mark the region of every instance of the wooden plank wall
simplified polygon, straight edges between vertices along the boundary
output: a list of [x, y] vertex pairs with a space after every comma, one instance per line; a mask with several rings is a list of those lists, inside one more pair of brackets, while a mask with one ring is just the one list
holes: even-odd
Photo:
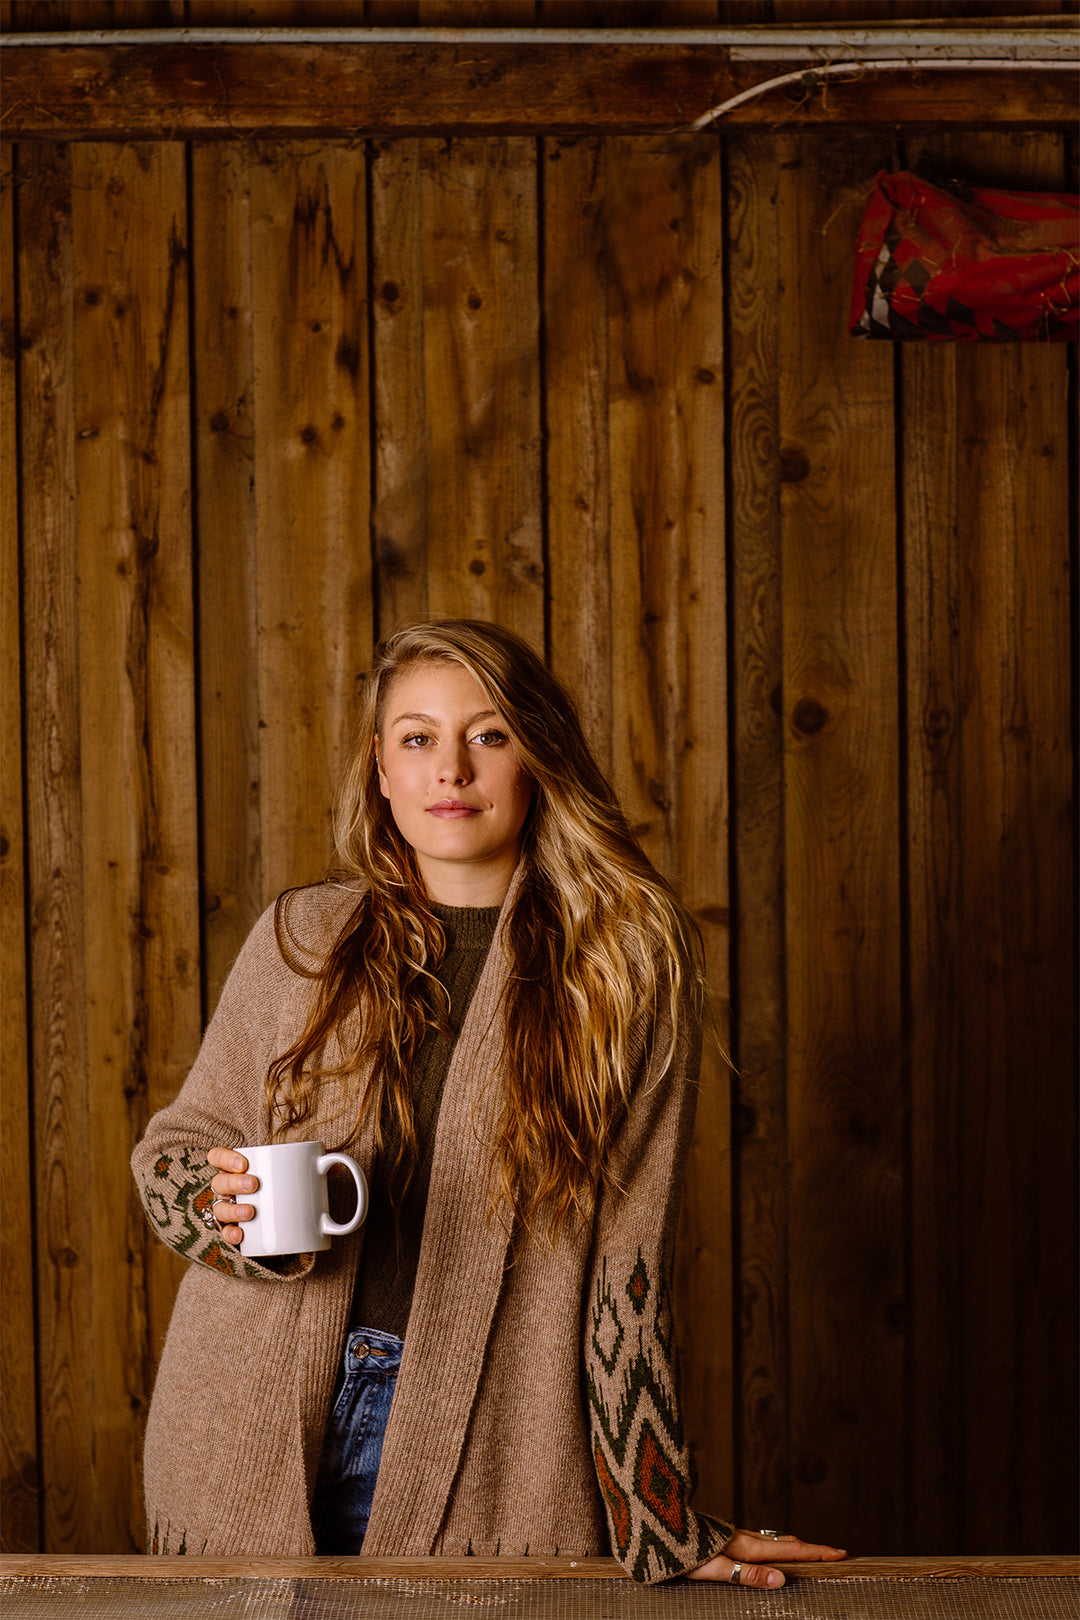
[[[679, 883], [700, 920], [737, 1070], [710, 1056], [687, 1193], [679, 1289], [691, 1427], [699, 1442], [702, 1505], [879, 1553], [1067, 1552], [1075, 1535], [1076, 1014], [1075, 361], [1064, 346], [894, 348], [849, 340], [845, 322], [854, 223], [874, 172], [905, 164], [1031, 188], [1075, 185], [1075, 157], [1055, 135], [846, 141], [776, 131], [736, 137], [27, 146], [4, 152], [3, 710], [4, 1080], [4, 1545], [14, 1551], [122, 1552], [141, 1546], [140, 1429], [181, 1264], [148, 1238], [128, 1183], [127, 1155], [148, 1114], [178, 1086], [238, 945], [263, 904], [325, 868], [330, 794], [375, 636], [406, 616], [465, 612], [518, 627], [580, 692], [588, 728], [653, 859]], [[289, 5], [111, 7], [83, 2], [80, 24], [296, 20]], [[818, 21], [836, 6], [680, 3], [664, 21]], [[649, 8], [545, 4], [477, 20], [644, 22]], [[366, 21], [441, 21], [446, 7], [368, 2]], [[7, 5], [4, 24], [45, 26], [40, 7]], [[962, 9], [891, 5], [895, 16], [962, 14]]]

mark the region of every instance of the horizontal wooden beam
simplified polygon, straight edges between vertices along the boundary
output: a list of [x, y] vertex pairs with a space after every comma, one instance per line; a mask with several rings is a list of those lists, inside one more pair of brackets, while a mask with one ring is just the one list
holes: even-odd
[[[458, 44], [309, 44], [22, 47], [3, 51], [4, 107], [0, 132], [9, 139], [172, 139], [268, 135], [317, 136], [536, 133], [666, 132], [685, 127], [711, 108], [785, 71], [784, 63], [733, 62], [725, 48], [690, 45], [475, 45]], [[977, 69], [903, 68], [826, 81], [798, 80], [744, 102], [724, 116], [722, 127], [833, 127], [883, 129], [954, 125], [1026, 129], [1073, 128], [1080, 113], [1077, 76], [1073, 72], [1016, 64]], [[791, 62], [791, 72], [805, 71], [807, 63]]]
[[[252, 1578], [460, 1580], [527, 1579], [628, 1579], [626, 1571], [612, 1558], [523, 1557], [410, 1558], [396, 1557], [219, 1558], [124, 1555], [31, 1554], [0, 1557], [0, 1577], [22, 1579], [45, 1576], [70, 1578], [130, 1576], [145, 1581]], [[1059, 1578], [1077, 1575], [1077, 1559], [1065, 1556], [984, 1556], [976, 1557], [924, 1558], [917, 1557], [853, 1558], [840, 1563], [778, 1564], [794, 1579], [820, 1579], [832, 1581], [893, 1580]]]

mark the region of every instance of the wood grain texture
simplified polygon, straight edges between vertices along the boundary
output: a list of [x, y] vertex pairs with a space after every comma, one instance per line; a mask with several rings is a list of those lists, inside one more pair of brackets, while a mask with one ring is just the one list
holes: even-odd
[[543, 647], [543, 560], [540, 503], [539, 340], [535, 142], [520, 140], [423, 142], [420, 160], [423, 229], [426, 245], [423, 292], [427, 461], [428, 605], [434, 613], [474, 616], [512, 625], [538, 648]]
[[0, 342], [0, 961], [4, 1006], [3, 1078], [0, 1093], [0, 1178], [8, 1211], [0, 1237], [0, 1273], [4, 1280], [4, 1306], [0, 1326], [0, 1519], [4, 1549], [27, 1553], [40, 1548], [38, 1443], [37, 1436], [37, 1346], [34, 1287], [33, 1161], [31, 1150], [32, 1092], [28, 1026], [26, 853], [23, 805], [24, 761], [20, 556], [18, 510], [17, 373], [19, 323], [16, 310], [14, 165], [11, 147], [0, 152], [0, 271], [4, 287]]
[[93, 1514], [90, 1546], [139, 1546], [143, 1541], [140, 1442], [152, 1371], [180, 1267], [150, 1235], [128, 1174], [128, 1157], [150, 1113], [174, 1094], [199, 1045], [200, 1013], [195, 789], [194, 664], [190, 518], [186, 208], [183, 154], [179, 149], [81, 145], [73, 151], [72, 188], [76, 473], [79, 575], [80, 777], [83, 841], [87, 1136], [83, 1144], [98, 1186], [130, 1187], [124, 1218], [112, 1199], [89, 1198], [88, 1305], [76, 1372], [92, 1394], [94, 1413], [93, 1469], [77, 1483]]
[[377, 622], [380, 634], [428, 613], [428, 468], [424, 344], [424, 242], [419, 141], [374, 142], [371, 169], [372, 262], [370, 267], [373, 321], [374, 407], [373, 440], [375, 502], [372, 517], [377, 599]]
[[718, 25], [718, 0], [541, 0], [540, 19], [542, 26], [569, 28], [646, 28]]
[[[170, 44], [148, 51], [138, 46], [24, 46], [5, 52], [6, 109], [3, 128], [8, 138], [175, 140], [218, 136], [299, 137], [666, 132], [683, 127], [727, 99], [763, 82], [760, 62], [729, 62], [723, 47], [610, 44], [585, 49], [574, 44], [290, 44], [275, 42], [258, 46]], [[931, 128], [946, 124], [1024, 128], [1071, 128], [1080, 103], [1075, 76], [1066, 71], [1011, 68], [1003, 71], [883, 72], [809, 91], [801, 82], [754, 97], [724, 115], [724, 127]], [[785, 63], [770, 63], [770, 78], [782, 74]]]
[[961, 1329], [963, 1196], [959, 1178], [959, 1130], [963, 1058], [959, 1037], [959, 997], [964, 993], [961, 901], [964, 835], [959, 816], [961, 749], [960, 687], [964, 652], [957, 634], [961, 562], [957, 543], [962, 487], [957, 461], [957, 346], [922, 345], [902, 354], [904, 587], [906, 700], [908, 977], [909, 1058], [911, 1109], [910, 1193], [912, 1298], [909, 1396], [913, 1419], [908, 1461], [910, 1533], [930, 1554], [963, 1544], [962, 1361]]
[[273, 805], [273, 814], [261, 818], [261, 876], [263, 905], [287, 887], [321, 878], [331, 858], [330, 811], [334, 786], [347, 758], [359, 679], [371, 658], [372, 588], [369, 525], [368, 356], [365, 271], [366, 211], [363, 152], [344, 144], [302, 148], [283, 142], [263, 145], [250, 171], [254, 327], [256, 536], [260, 803]]
[[259, 748], [255, 464], [255, 400], [251, 264], [250, 151], [238, 144], [195, 145], [191, 154], [194, 345], [193, 408], [197, 504], [195, 528], [198, 539], [197, 597], [199, 632], [199, 775], [205, 1012], [211, 1015], [228, 971], [262, 906]]
[[734, 137], [727, 146], [728, 301], [732, 566], [731, 691], [734, 896], [734, 1127], [738, 1169], [736, 1395], [740, 1495], [734, 1508], [743, 1523], [790, 1524], [786, 1028], [784, 901], [783, 633], [781, 591], [779, 348], [783, 304], [779, 295], [781, 222], [776, 203], [782, 175], [772, 137]]
[[903, 1484], [879, 1459], [903, 1454], [904, 1326], [898, 720], [892, 360], [890, 349], [852, 343], [845, 333], [851, 244], [869, 179], [891, 153], [868, 143], [808, 147], [779, 139], [782, 314], [779, 355], [785, 752], [784, 806], [787, 984], [792, 1512], [804, 1535], [856, 1545], [903, 1545]]
[[540, 411], [535, 147], [529, 140], [421, 143], [418, 150], [402, 152], [393, 143], [376, 151], [373, 179], [379, 225], [387, 224], [390, 206], [413, 211], [412, 229], [377, 231], [374, 265], [378, 388], [376, 523], [381, 629], [418, 613], [482, 618], [513, 626], [538, 647], [543, 647], [543, 553], [540, 508]]
[[10, 8], [12, 32], [51, 32], [72, 30], [168, 27], [182, 26], [185, 21], [185, 0], [15, 0]]
[[[0, 1557], [0, 1576], [15, 1580], [46, 1576], [64, 1579], [129, 1575], [140, 1581], [243, 1580], [254, 1579], [454, 1581], [493, 1580], [629, 1580], [629, 1574], [612, 1558], [413, 1558], [337, 1557], [230, 1559], [175, 1557], [75, 1556], [48, 1555]], [[837, 1564], [777, 1564], [798, 1582], [856, 1583], [862, 1581], [973, 1582], [1076, 1578], [1076, 1557], [1055, 1556], [911, 1557], [856, 1557]], [[653, 1587], [650, 1593], [678, 1599], [679, 1587]]]
[[370, 0], [186, 0], [186, 24], [191, 27], [201, 26], [266, 28], [273, 27], [345, 27], [360, 26], [372, 20], [367, 14], [370, 9]]
[[[955, 424], [950, 434], [961, 492], [954, 518], [954, 625], [962, 664], [946, 705], [956, 717], [955, 835], [960, 851], [958, 932], [937, 946], [956, 962], [957, 998], [951, 1037], [960, 1048], [958, 1180], [964, 1195], [961, 1231], [961, 1327], [965, 1545], [977, 1552], [1007, 1533], [1021, 1552], [1041, 1542], [1067, 1546], [1076, 1512], [1075, 1405], [1075, 1382], [1062, 1375], [1064, 1345], [1075, 1331], [1076, 1297], [1061, 1278], [1076, 1275], [1074, 958], [1076, 841], [1070, 735], [1068, 578], [1067, 365], [1058, 345], [970, 346], [956, 349]], [[1005, 139], [973, 141], [947, 154], [966, 177], [1048, 189], [1065, 183], [1058, 142]], [[1010, 1479], [1031, 1479], [1022, 1504], [1010, 1501]], [[1004, 1396], [1001, 1369], [1008, 1364], [1016, 1376]]]
[[[709, 982], [721, 1031], [728, 997], [727, 775], [722, 350], [722, 191], [717, 143], [691, 137], [662, 143], [623, 137], [608, 144], [603, 220], [608, 326], [611, 597], [612, 623], [611, 726], [615, 785], [625, 810], [653, 861], [683, 895], [702, 931]], [[689, 1432], [698, 1446], [701, 1506], [726, 1513], [732, 1496], [729, 1100], [726, 1067], [712, 1043], [706, 1043], [696, 1132], [688, 1167], [676, 1292], [684, 1345], [684, 1394]]]
[[94, 1406], [82, 1354], [89, 1333], [91, 1208], [84, 1192], [88, 1121], [79, 727], [80, 717], [77, 523], [75, 501], [75, 388], [72, 320], [71, 149], [21, 147], [19, 159], [20, 458], [23, 488], [34, 492], [23, 508], [26, 768], [28, 879], [31, 924], [31, 1020], [33, 1063], [33, 1148], [38, 1304], [40, 1461], [44, 1546], [53, 1550], [94, 1547], [92, 1473]]
[[551, 667], [576, 696], [586, 736], [605, 774], [612, 775], [612, 604], [610, 496], [608, 287], [604, 225], [607, 191], [612, 182], [603, 141], [581, 138], [543, 143], [544, 343], [548, 621], [548, 654]]
[[539, 0], [416, 0], [416, 23], [422, 27], [441, 27], [467, 28], [471, 26], [498, 27], [530, 27], [536, 23]]

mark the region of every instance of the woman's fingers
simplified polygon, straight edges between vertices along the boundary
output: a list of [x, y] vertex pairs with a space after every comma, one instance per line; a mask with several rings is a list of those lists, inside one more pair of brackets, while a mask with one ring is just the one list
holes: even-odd
[[238, 1223], [254, 1219], [254, 1207], [244, 1201], [244, 1195], [255, 1192], [259, 1185], [258, 1178], [247, 1173], [247, 1159], [241, 1154], [225, 1148], [216, 1147], [209, 1150], [207, 1156], [208, 1162], [217, 1172], [209, 1183], [215, 1195], [214, 1215], [221, 1228], [221, 1234], [226, 1242], [235, 1245], [242, 1241], [243, 1233]]
[[806, 1543], [794, 1535], [766, 1536], [747, 1530], [738, 1530], [725, 1547], [725, 1552], [734, 1559], [769, 1560], [787, 1563], [801, 1561], [836, 1561], [846, 1557], [846, 1551], [824, 1544]]
[[786, 1563], [805, 1561], [835, 1561], [846, 1557], [845, 1551], [828, 1545], [805, 1543], [796, 1536], [787, 1534], [767, 1535], [745, 1530], [737, 1530], [727, 1543], [723, 1552], [687, 1574], [689, 1579], [718, 1581], [760, 1588], [776, 1588], [786, 1583], [783, 1573], [771, 1566], [772, 1561]]
[[247, 1171], [248, 1165], [246, 1158], [241, 1153], [222, 1147], [212, 1147], [207, 1154], [207, 1161], [217, 1170], [241, 1174]]
[[[690, 1580], [705, 1580], [761, 1588], [776, 1588], [785, 1584], [785, 1578], [782, 1572], [764, 1564], [740, 1561], [721, 1553], [687, 1574]], [[739, 1579], [735, 1583], [732, 1578], [737, 1568]]]

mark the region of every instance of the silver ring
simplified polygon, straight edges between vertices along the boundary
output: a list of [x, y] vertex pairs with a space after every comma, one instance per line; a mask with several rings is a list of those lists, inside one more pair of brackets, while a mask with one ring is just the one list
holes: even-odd
[[782, 1532], [777, 1530], [761, 1528], [757, 1532], [758, 1536], [771, 1540], [790, 1539], [790, 1532]]
[[742, 1564], [738, 1562], [734, 1562], [729, 1578], [729, 1583], [735, 1585], [739, 1585], [741, 1581], [742, 1568]]

